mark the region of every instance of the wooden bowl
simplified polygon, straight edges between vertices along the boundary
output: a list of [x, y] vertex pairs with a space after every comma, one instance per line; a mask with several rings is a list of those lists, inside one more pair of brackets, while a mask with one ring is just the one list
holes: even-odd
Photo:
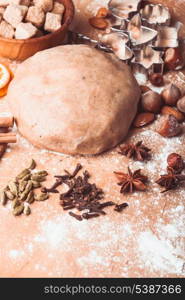
[[34, 38], [21, 40], [13, 39], [9, 39], [0, 37], [0, 56], [8, 58], [14, 60], [24, 60], [39, 51], [59, 45], [64, 41], [68, 28], [72, 21], [74, 16], [74, 6], [72, 0], [57, 0], [60, 2], [65, 6], [65, 10], [63, 18], [63, 23], [60, 29], [52, 33], [47, 34], [41, 37]]

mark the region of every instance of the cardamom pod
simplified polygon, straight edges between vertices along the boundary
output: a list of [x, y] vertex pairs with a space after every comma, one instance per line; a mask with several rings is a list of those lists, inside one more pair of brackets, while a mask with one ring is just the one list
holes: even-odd
[[37, 181], [33, 181], [32, 179], [33, 188], [37, 188], [41, 187], [41, 183]]
[[18, 192], [18, 188], [16, 183], [14, 182], [10, 182], [8, 186], [10, 190], [10, 192], [16, 196], [17, 196]]
[[27, 181], [30, 180], [31, 176], [31, 174], [28, 174], [22, 178], [23, 181]]
[[0, 201], [2, 205], [6, 205], [7, 201], [7, 195], [6, 197], [5, 191], [1, 191], [0, 196]]
[[25, 191], [25, 192], [29, 193], [31, 190], [33, 186], [33, 184], [31, 180], [29, 180], [26, 186]]
[[13, 211], [13, 215], [16, 216], [17, 216], [22, 214], [24, 209], [24, 205], [23, 204], [19, 204], [21, 205], [15, 207]]
[[29, 169], [33, 170], [34, 168], [35, 170], [36, 164], [35, 160], [32, 159], [28, 168]]
[[27, 175], [30, 174], [30, 170], [26, 169], [25, 169], [20, 173], [18, 174], [16, 178], [19, 179], [21, 179]]
[[19, 207], [21, 203], [20, 202], [17, 198], [15, 198], [12, 203], [12, 209], [15, 209], [18, 205]]
[[28, 216], [29, 215], [31, 214], [31, 210], [30, 206], [27, 205], [25, 206], [24, 207], [23, 213]]
[[46, 176], [34, 175], [32, 175], [31, 178], [32, 181], [42, 182], [46, 180]]
[[46, 193], [42, 193], [34, 196], [36, 201], [44, 201], [48, 199], [49, 197], [50, 196]]
[[31, 190], [28, 195], [26, 199], [26, 202], [30, 204], [34, 202], [35, 198], [34, 200], [34, 194], [32, 190]]
[[15, 197], [15, 196], [12, 192], [8, 190], [9, 191], [5, 191], [6, 196], [9, 200], [13, 200]]
[[21, 180], [19, 183], [19, 192], [23, 192], [25, 189], [28, 182], [24, 180]]
[[29, 181], [28, 182], [24, 191], [24, 193], [23, 191], [20, 195], [20, 200], [22, 201], [26, 200], [27, 197], [29, 193], [32, 189], [33, 185], [31, 180]]
[[35, 172], [33, 175], [43, 176], [47, 176], [48, 174], [48, 172], [44, 170], [40, 170], [42, 171]]

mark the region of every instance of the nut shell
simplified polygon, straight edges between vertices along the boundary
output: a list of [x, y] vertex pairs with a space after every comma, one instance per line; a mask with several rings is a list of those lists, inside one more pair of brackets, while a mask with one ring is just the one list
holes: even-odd
[[185, 113], [185, 96], [180, 99], [179, 100], [177, 103], [177, 107], [179, 110], [180, 111], [184, 113]]
[[164, 115], [173, 115], [177, 120], [177, 121], [181, 123], [182, 122], [185, 120], [185, 117], [183, 113], [179, 111], [175, 108], [173, 108], [169, 106], [164, 106], [161, 111], [161, 114]]
[[157, 93], [153, 91], [149, 91], [142, 95], [141, 102], [143, 110], [147, 112], [155, 113], [159, 113], [161, 109], [162, 104], [162, 100], [160, 95]]
[[149, 112], [147, 113], [141, 113], [137, 115], [133, 123], [133, 126], [137, 128], [139, 128], [147, 125], [151, 123], [155, 120], [155, 115], [153, 113], [149, 113]]
[[169, 105], [174, 106], [176, 105], [178, 100], [179, 100], [181, 96], [181, 92], [179, 88], [176, 85], [172, 84], [167, 87], [167, 88], [162, 91], [161, 95], [165, 103], [165, 104]]
[[154, 74], [150, 74], [149, 79], [151, 83], [155, 86], [158, 86], [159, 87], [163, 85], [164, 83], [163, 76], [159, 73], [152, 73]]
[[162, 116], [160, 120], [156, 131], [162, 136], [164, 137], [168, 137], [168, 138], [177, 136], [182, 132], [182, 128], [180, 124], [178, 122], [176, 118], [172, 115], [164, 115], [166, 116]]
[[179, 173], [183, 170], [185, 165], [184, 166], [184, 162], [182, 158], [179, 154], [175, 153], [171, 153], [168, 157], [167, 159], [168, 167], [169, 167], [173, 169], [177, 172]]
[[170, 48], [166, 50], [164, 58], [165, 65], [168, 70], [176, 70], [181, 67], [183, 66], [183, 61], [180, 49], [178, 48]]

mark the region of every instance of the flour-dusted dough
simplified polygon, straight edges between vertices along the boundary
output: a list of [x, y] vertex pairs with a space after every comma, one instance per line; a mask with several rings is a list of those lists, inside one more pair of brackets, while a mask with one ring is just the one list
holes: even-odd
[[125, 138], [131, 123], [136, 113], [138, 101], [140, 96], [140, 90], [128, 66], [119, 62], [111, 56], [85, 45], [66, 45], [43, 51], [38, 53], [21, 64], [18, 68], [14, 79], [9, 87], [8, 98], [12, 112], [17, 122], [20, 133], [34, 144], [39, 147], [70, 154], [95, 154], [100, 153], [115, 146]]

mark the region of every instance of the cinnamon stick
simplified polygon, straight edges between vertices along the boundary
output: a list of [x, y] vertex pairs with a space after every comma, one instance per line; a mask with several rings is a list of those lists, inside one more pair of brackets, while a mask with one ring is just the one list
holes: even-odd
[[17, 141], [16, 134], [11, 132], [9, 133], [0, 133], [0, 144], [16, 143]]
[[0, 127], [13, 127], [14, 122], [14, 118], [12, 117], [0, 117]]
[[0, 145], [0, 159], [2, 157], [7, 147], [7, 144], [4, 144]]

